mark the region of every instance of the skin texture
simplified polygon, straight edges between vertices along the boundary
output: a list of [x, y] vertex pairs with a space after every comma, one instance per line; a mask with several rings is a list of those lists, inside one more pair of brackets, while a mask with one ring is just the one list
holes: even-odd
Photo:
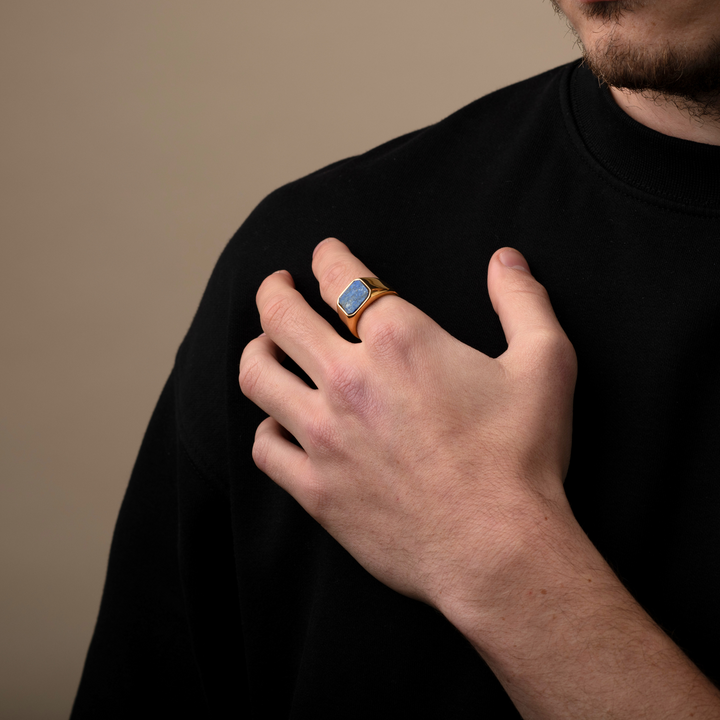
[[621, 0], [606, 2], [587, 2], [583, 0], [553, 0], [554, 7], [566, 17], [582, 46], [586, 62], [597, 76], [608, 84], [618, 105], [638, 122], [667, 135], [708, 144], [720, 144], [720, 2], [713, 0]]
[[[554, 314], [546, 291], [533, 278], [521, 254], [506, 248], [495, 253], [488, 268], [488, 291], [508, 340], [508, 351], [494, 360], [452, 338], [419, 310], [395, 295], [379, 299], [362, 314], [358, 326], [361, 344], [344, 339], [307, 305], [284, 270], [265, 279], [256, 300], [265, 333], [248, 345], [241, 358], [239, 380], [242, 391], [271, 416], [258, 427], [253, 454], [258, 467], [297, 499], [369, 572], [395, 590], [438, 608], [468, 639], [492, 668], [524, 718], [719, 718], [720, 695], [625, 590], [574, 519], [562, 488], [571, 446], [572, 399], [576, 374], [575, 353]], [[317, 247], [312, 264], [324, 300], [334, 308], [337, 296], [353, 278], [374, 275], [341, 242], [330, 238]], [[286, 354], [293, 358], [318, 387], [313, 390], [280, 364]]]

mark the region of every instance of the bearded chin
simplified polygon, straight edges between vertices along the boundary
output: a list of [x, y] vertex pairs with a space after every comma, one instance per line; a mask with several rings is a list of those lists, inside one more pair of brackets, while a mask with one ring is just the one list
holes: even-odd
[[584, 62], [601, 81], [612, 87], [638, 92], [654, 98], [667, 100], [697, 117], [720, 117], [720, 39], [715, 39], [704, 48], [690, 47], [673, 47], [670, 43], [657, 47], [639, 47], [613, 41], [612, 32], [605, 42], [589, 51], [583, 46]]
[[[583, 12], [586, 17], [600, 19], [606, 24], [606, 34], [589, 49], [584, 45], [575, 29], [568, 23], [583, 51], [584, 62], [600, 81], [611, 87], [640, 93], [655, 100], [670, 102], [697, 118], [720, 119], [720, 37], [709, 40], [702, 46], [668, 42], [650, 46], [634, 44], [624, 39], [619, 31], [624, 16], [648, 5], [642, 0], [616, 0], [612, 2], [596, 2], [584, 6]], [[558, 15], [564, 15], [557, 0], [550, 0]]]

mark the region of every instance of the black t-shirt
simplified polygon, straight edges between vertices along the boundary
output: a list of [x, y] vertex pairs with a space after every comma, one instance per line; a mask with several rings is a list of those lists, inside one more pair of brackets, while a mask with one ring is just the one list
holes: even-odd
[[716, 615], [720, 567], [720, 383], [717, 370], [720, 250], [720, 148], [667, 137], [639, 125], [620, 110], [587, 69], [576, 62], [491, 94], [432, 126], [316, 172], [271, 194], [249, 217], [220, 258], [147, 431], [118, 520], [101, 609], [72, 717], [128, 717], [138, 712], [193, 717], [367, 718], [377, 717], [518, 718], [501, 685], [462, 636], [436, 610], [391, 591], [373, 578], [284, 492], [253, 466], [251, 450], [255, 428], [264, 415], [239, 393], [236, 369], [244, 345], [261, 332], [253, 297], [264, 276], [287, 268], [312, 306], [345, 333], [333, 311], [321, 301], [310, 267], [312, 248], [327, 235], [341, 238], [375, 273], [459, 339], [495, 357], [505, 349], [504, 335], [486, 294], [486, 269], [491, 254], [502, 245], [517, 246], [548, 291], [557, 314], [577, 352], [579, 362], [572, 461], [565, 488], [579, 523], [640, 603], [714, 682], [720, 681], [720, 627]]

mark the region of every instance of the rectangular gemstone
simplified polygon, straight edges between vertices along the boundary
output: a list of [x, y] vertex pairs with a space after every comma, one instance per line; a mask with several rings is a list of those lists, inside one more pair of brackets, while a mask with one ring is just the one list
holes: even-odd
[[368, 298], [370, 291], [359, 279], [356, 279], [344, 290], [338, 300], [338, 304], [348, 316], [352, 315], [360, 308], [364, 301]]

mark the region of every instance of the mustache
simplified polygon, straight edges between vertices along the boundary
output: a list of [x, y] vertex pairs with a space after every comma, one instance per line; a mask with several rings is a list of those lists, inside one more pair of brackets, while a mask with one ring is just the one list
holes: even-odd
[[611, 0], [613, 1], [595, 2], [583, 5], [583, 13], [586, 17], [600, 19], [609, 22], [617, 22], [627, 13], [645, 6], [646, 2], [639, 0]]

